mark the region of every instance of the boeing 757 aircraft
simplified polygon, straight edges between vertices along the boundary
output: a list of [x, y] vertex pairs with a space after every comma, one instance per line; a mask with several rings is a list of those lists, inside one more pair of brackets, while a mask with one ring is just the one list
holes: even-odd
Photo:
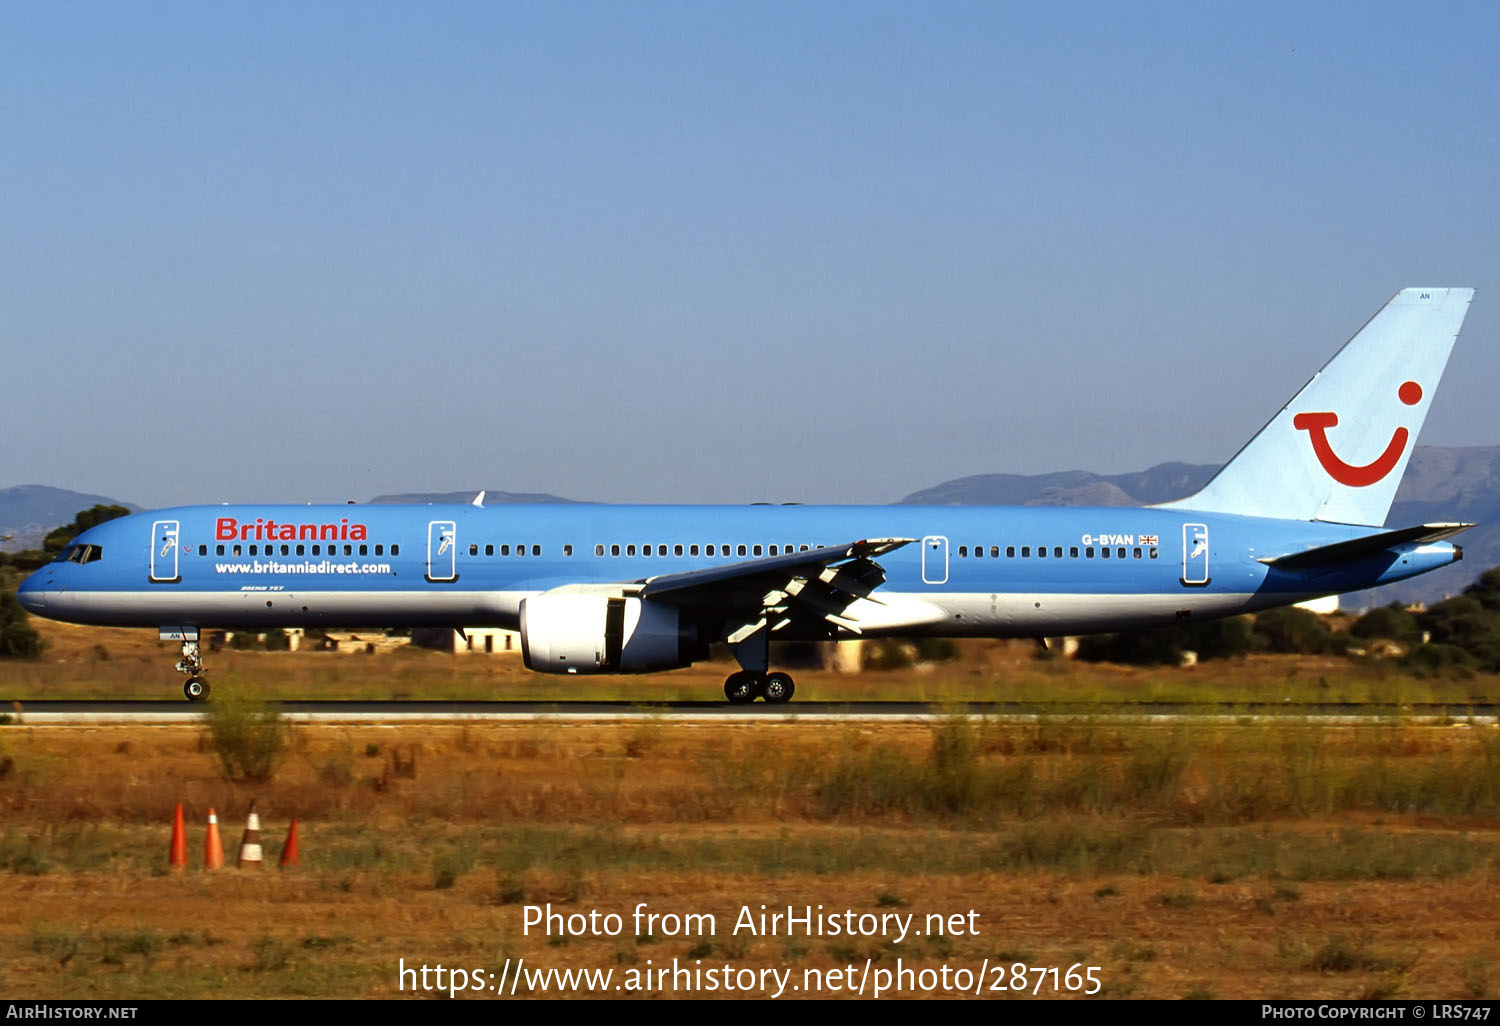
[[179, 641], [189, 700], [208, 695], [199, 637], [203, 628], [498, 626], [520, 631], [526, 666], [540, 672], [579, 674], [648, 672], [686, 667], [724, 640], [741, 666], [723, 685], [729, 702], [788, 702], [794, 680], [769, 666], [769, 641], [893, 636], [1041, 637], [1104, 632], [1237, 614], [1390, 583], [1456, 562], [1463, 550], [1446, 539], [1472, 525], [1452, 522], [1385, 528], [1386, 517], [1474, 290], [1412, 287], [1398, 293], [1194, 496], [1148, 508], [1087, 508], [533, 505], [484, 508], [482, 492], [470, 506], [193, 506], [136, 514], [91, 528], [21, 586], [19, 599], [32, 613], [80, 624], [157, 627], [163, 639]]

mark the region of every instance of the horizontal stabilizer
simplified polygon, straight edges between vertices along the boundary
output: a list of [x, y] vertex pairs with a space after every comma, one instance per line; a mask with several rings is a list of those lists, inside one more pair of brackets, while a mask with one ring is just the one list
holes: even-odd
[[1302, 570], [1331, 567], [1354, 562], [1373, 554], [1399, 546], [1425, 543], [1446, 539], [1475, 525], [1467, 523], [1434, 523], [1393, 530], [1284, 555], [1272, 557], [1262, 557], [1259, 561], [1272, 567], [1284, 570]]

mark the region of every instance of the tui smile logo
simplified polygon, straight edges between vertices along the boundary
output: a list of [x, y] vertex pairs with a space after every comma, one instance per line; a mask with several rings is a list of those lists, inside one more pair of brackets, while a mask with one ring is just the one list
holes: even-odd
[[[1395, 468], [1405, 449], [1409, 436], [1407, 428], [1397, 427], [1387, 447], [1375, 460], [1362, 466], [1351, 465], [1338, 457], [1327, 437], [1326, 430], [1338, 424], [1338, 415], [1332, 412], [1311, 412], [1294, 415], [1293, 428], [1308, 431], [1316, 457], [1325, 470], [1336, 482], [1352, 487], [1365, 487], [1376, 483], [1383, 479]], [[1398, 390], [1398, 396], [1405, 405], [1412, 406], [1419, 402], [1424, 394], [1421, 387], [1416, 381], [1405, 381]]]

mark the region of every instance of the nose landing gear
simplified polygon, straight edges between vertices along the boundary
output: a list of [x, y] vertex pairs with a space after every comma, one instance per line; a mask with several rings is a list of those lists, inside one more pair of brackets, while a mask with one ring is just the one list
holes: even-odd
[[202, 675], [204, 667], [196, 628], [185, 629], [169, 628], [162, 628], [159, 635], [163, 640], [180, 640], [182, 657], [175, 666], [178, 671], [189, 675], [189, 679], [184, 683], [183, 690], [185, 698], [191, 702], [203, 701], [209, 697], [210, 691], [209, 685]]

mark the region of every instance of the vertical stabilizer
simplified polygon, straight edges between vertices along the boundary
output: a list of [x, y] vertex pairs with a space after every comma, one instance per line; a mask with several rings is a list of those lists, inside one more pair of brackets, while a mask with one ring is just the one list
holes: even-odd
[[1474, 293], [1470, 288], [1407, 288], [1398, 293], [1196, 494], [1158, 507], [1281, 518], [1382, 526]]

